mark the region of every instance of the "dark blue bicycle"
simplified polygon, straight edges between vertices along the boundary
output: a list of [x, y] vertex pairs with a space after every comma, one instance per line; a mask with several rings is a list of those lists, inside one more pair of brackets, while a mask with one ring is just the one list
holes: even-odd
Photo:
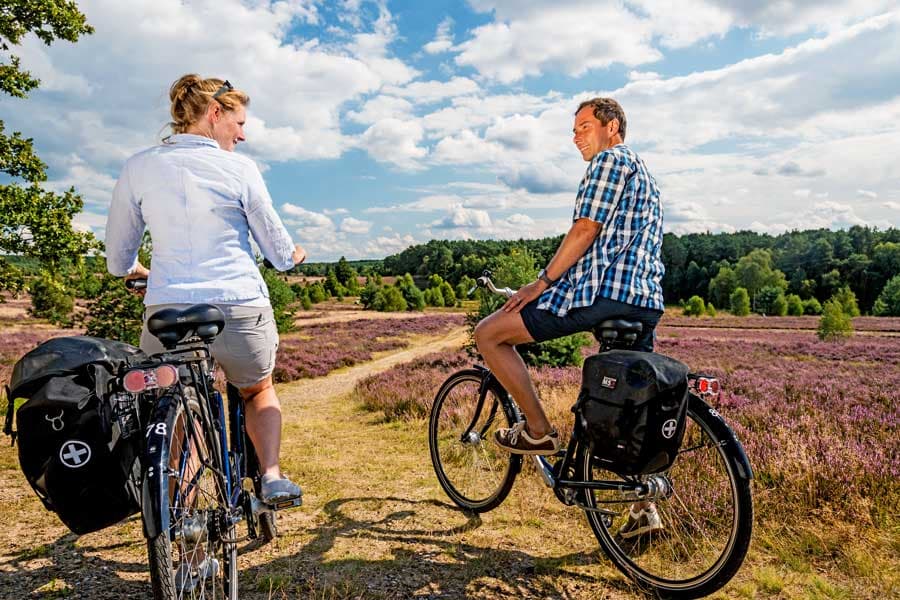
[[[299, 497], [271, 506], [260, 501], [261, 476], [257, 457], [246, 431], [241, 398], [236, 389], [228, 385], [227, 410], [221, 394], [213, 388], [216, 365], [208, 347], [225, 326], [224, 314], [214, 306], [202, 303], [184, 310], [164, 309], [148, 318], [148, 330], [160, 340], [167, 350], [124, 372], [117, 382], [125, 402], [122, 414], [133, 410], [132, 421], [143, 425], [145, 433], [142, 472], [142, 518], [148, 549], [153, 595], [156, 600], [238, 598], [237, 544], [244, 540], [270, 541], [276, 534], [275, 511], [301, 505]], [[247, 534], [238, 536], [237, 527], [243, 520], [247, 525]], [[128, 282], [134, 288], [146, 285], [141, 279]], [[140, 406], [148, 407], [146, 416], [139, 415]]]

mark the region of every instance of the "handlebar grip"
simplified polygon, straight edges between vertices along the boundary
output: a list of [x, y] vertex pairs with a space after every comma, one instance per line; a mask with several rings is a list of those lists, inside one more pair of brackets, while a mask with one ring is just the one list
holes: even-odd
[[125, 285], [127, 289], [132, 290], [142, 290], [147, 288], [147, 278], [138, 278], [136, 279], [130, 279], [125, 281]]

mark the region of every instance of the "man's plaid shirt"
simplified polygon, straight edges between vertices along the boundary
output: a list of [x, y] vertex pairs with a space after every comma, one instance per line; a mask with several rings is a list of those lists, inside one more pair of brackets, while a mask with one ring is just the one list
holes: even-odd
[[599, 235], [585, 254], [552, 286], [541, 295], [537, 308], [549, 310], [562, 318], [572, 309], [589, 306], [599, 297], [651, 309], [664, 310], [661, 282], [664, 272], [661, 256], [663, 219], [659, 190], [643, 161], [627, 146], [619, 144], [596, 155], [591, 161], [578, 190], [573, 219], [587, 218], [602, 224]]

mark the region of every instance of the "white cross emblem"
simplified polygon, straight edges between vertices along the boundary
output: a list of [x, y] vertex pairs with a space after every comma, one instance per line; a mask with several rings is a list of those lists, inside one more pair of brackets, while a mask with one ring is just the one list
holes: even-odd
[[91, 450], [89, 446], [83, 442], [76, 440], [71, 440], [64, 443], [60, 449], [59, 454], [60, 461], [67, 467], [72, 468], [80, 468], [89, 462], [91, 455]]
[[677, 421], [674, 419], [668, 419], [663, 425], [661, 430], [663, 435], [667, 440], [673, 437], [676, 431], [677, 427]]

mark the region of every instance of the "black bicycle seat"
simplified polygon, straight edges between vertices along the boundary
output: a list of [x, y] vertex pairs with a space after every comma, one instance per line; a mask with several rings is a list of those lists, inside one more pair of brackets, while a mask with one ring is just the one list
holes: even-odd
[[596, 339], [602, 343], [605, 341], [610, 342], [616, 340], [620, 340], [629, 343], [633, 343], [642, 331], [643, 327], [642, 323], [637, 321], [630, 321], [623, 319], [609, 319], [602, 322], [592, 330]]
[[225, 317], [221, 309], [209, 304], [198, 304], [183, 310], [168, 308], [159, 311], [150, 316], [147, 321], [148, 331], [159, 339], [162, 344], [168, 349], [174, 348], [178, 342], [187, 337], [197, 337], [205, 343], [209, 343], [224, 329]]

